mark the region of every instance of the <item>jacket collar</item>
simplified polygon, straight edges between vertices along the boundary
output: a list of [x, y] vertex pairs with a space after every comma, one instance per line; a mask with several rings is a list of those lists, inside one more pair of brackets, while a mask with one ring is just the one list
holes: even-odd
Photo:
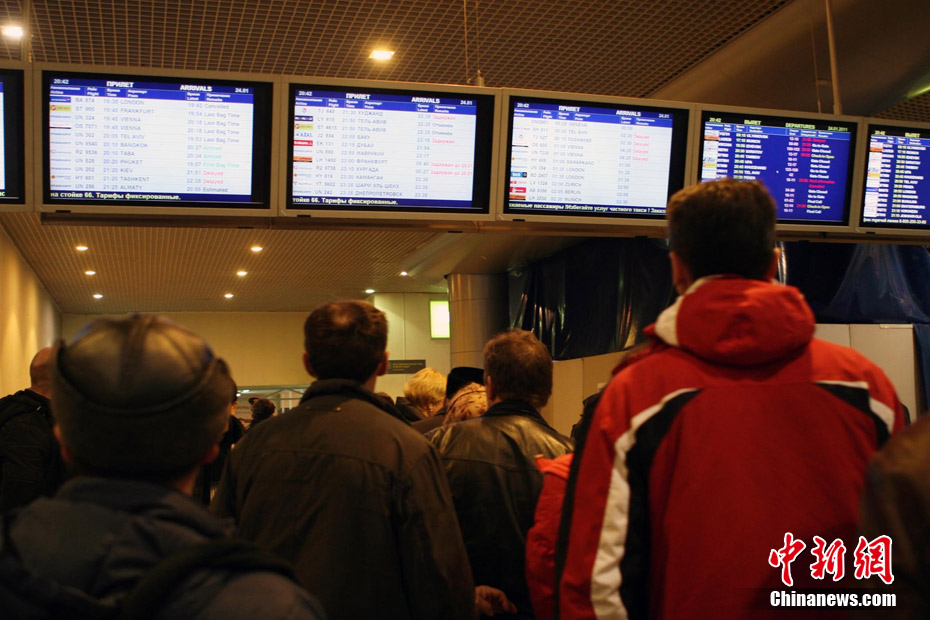
[[139, 515], [143, 514], [158, 520], [170, 521], [187, 527], [211, 538], [228, 535], [230, 531], [224, 523], [211, 515], [191, 498], [169, 487], [147, 482], [124, 479], [103, 478], [90, 476], [79, 476], [63, 484], [53, 499], [77, 503], [91, 503], [116, 511]]
[[409, 425], [409, 423], [399, 410], [385, 401], [356, 381], [344, 379], [327, 379], [317, 381], [311, 384], [299, 402], [303, 404], [316, 397], [335, 395], [343, 396], [347, 398], [362, 400], [384, 411], [399, 420]]
[[488, 409], [482, 417], [507, 416], [517, 415], [530, 418], [539, 423], [551, 428], [549, 425], [537, 410], [529, 404], [522, 401], [512, 400], [506, 400], [495, 404]]
[[21, 399], [27, 401], [31, 404], [33, 404], [37, 407], [41, 407], [47, 410], [50, 408], [50, 403], [49, 399], [42, 395], [27, 388], [16, 393], [16, 396]]

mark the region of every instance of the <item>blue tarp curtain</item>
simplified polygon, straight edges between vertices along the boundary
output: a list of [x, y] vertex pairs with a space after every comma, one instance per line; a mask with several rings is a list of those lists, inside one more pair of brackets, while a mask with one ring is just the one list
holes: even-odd
[[[642, 339], [642, 332], [674, 298], [665, 242], [641, 238], [623, 239], [592, 239], [508, 274], [510, 326], [532, 330], [558, 360], [596, 355], [626, 349]], [[930, 403], [930, 256], [923, 246], [905, 245], [793, 242], [784, 244], [788, 283], [801, 289], [820, 323], [914, 323], [922, 370], [926, 402]]]

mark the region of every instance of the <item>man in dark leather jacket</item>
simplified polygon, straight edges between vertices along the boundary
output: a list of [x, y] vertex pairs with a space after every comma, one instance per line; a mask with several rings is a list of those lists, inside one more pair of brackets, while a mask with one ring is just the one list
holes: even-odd
[[537, 455], [553, 458], [572, 451], [573, 443], [549, 426], [537, 410], [548, 402], [552, 387], [552, 361], [547, 350], [530, 331], [514, 330], [495, 336], [485, 347], [485, 383], [490, 407], [482, 417], [444, 426], [428, 436], [442, 457], [452, 490], [455, 507], [476, 583], [486, 584], [504, 591], [518, 609], [517, 618], [533, 618], [525, 577], [525, 544], [527, 532], [532, 525], [536, 502], [542, 487], [542, 475], [534, 464]]
[[41, 349], [35, 356], [30, 366], [30, 387], [0, 400], [0, 512], [6, 512], [25, 505], [40, 496], [51, 496], [64, 481], [65, 471], [58, 445], [52, 433], [53, 422], [49, 400], [49, 370], [52, 348]]
[[235, 517], [239, 536], [272, 550], [295, 564], [297, 577], [319, 595], [330, 618], [337, 620], [376, 618], [384, 620], [472, 620], [476, 594], [446, 480], [435, 450], [390, 404], [373, 393], [376, 379], [386, 371], [387, 324], [384, 314], [366, 302], [348, 301], [328, 304], [314, 310], [306, 320], [304, 366], [318, 380], [311, 385], [297, 408], [267, 421], [248, 433], [232, 452], [211, 508], [218, 515]]

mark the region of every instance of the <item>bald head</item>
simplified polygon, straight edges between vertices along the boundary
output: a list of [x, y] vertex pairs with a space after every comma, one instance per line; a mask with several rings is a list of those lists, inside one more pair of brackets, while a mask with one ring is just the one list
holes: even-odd
[[30, 372], [31, 390], [44, 396], [48, 397], [50, 393], [50, 373], [53, 349], [52, 347], [46, 347], [37, 352], [30, 365]]

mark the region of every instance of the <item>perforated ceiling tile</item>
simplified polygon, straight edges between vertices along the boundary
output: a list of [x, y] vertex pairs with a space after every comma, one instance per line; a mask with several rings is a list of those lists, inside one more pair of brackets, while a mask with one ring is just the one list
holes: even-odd
[[894, 106], [877, 115], [877, 117], [897, 120], [930, 123], [930, 93], [910, 99]]
[[[445, 283], [400, 276], [403, 258], [437, 236], [438, 232], [257, 230], [71, 226], [42, 226], [36, 214], [7, 214], [0, 216], [0, 222], [64, 313], [203, 311], [306, 311], [324, 302], [342, 298], [364, 298], [367, 287], [382, 292], [446, 292]], [[249, 250], [255, 243], [265, 248], [258, 254]], [[84, 253], [74, 249], [79, 243], [89, 247]], [[238, 269], [249, 272], [244, 278], [236, 275]], [[99, 301], [92, 298], [94, 292], [104, 295]], [[84, 274], [85, 270], [97, 271], [92, 277]], [[231, 293], [235, 296], [227, 301], [223, 294]]]
[[[137, 0], [33, 0], [33, 50], [35, 61], [106, 64], [203, 70], [240, 71], [463, 84], [480, 68], [491, 85], [639, 96], [648, 94], [780, 7], [789, 0], [664, 1], [638, 0], [607, 2], [600, 0], [466, 0]], [[376, 44], [398, 51], [392, 61], [382, 65], [367, 58]], [[0, 9], [0, 19], [19, 19], [23, 3], [5, 1]], [[19, 58], [18, 47], [1, 42], [0, 57]]]

